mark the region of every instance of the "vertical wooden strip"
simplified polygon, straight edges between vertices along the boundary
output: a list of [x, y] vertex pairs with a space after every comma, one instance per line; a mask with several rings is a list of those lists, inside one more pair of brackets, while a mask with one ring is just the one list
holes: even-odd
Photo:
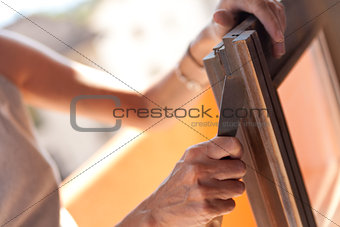
[[274, 85], [271, 79], [259, 39], [255, 31], [252, 35], [252, 38], [253, 44], [256, 49], [252, 58], [256, 61], [257, 75], [263, 77], [261, 78], [262, 86], [262, 90], [267, 92], [270, 97], [268, 101], [273, 108], [273, 112], [271, 118], [273, 123], [276, 136], [277, 136], [280, 148], [281, 156], [284, 162], [286, 171], [288, 175], [292, 189], [292, 194], [298, 207], [300, 214], [301, 220], [304, 226], [316, 226], [315, 220], [313, 216], [312, 210], [300, 170], [287, 126], [281, 105]]

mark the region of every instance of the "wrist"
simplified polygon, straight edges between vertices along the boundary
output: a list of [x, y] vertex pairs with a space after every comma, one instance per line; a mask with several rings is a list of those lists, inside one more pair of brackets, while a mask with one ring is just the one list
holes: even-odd
[[151, 227], [158, 226], [157, 222], [153, 213], [151, 209], [147, 209], [144, 205], [144, 202], [141, 204], [124, 218], [120, 223], [115, 226], [118, 227], [128, 227], [132, 226], [141, 227]]
[[209, 54], [216, 45], [221, 41], [221, 37], [218, 36], [216, 32], [216, 23], [212, 21], [207, 25], [205, 27], [196, 37], [191, 43], [191, 50], [194, 56], [202, 60], [205, 56]]
[[208, 82], [208, 78], [207, 78], [205, 70], [203, 66], [203, 62], [202, 60], [200, 64], [200, 60], [195, 58], [195, 56], [191, 53], [190, 55], [189, 51], [190, 45], [186, 53], [181, 60], [176, 69], [176, 73], [180, 79], [182, 76], [188, 82], [196, 83], [200, 87], [204, 87]]
[[188, 48], [186, 53], [178, 65], [178, 68], [181, 73], [188, 81], [198, 83], [201, 87], [205, 87], [208, 83], [208, 79], [206, 73], [204, 69], [203, 58], [209, 54], [212, 50], [215, 45], [219, 42], [219, 40], [214, 32], [213, 24], [214, 22], [209, 23], [197, 36], [190, 44]]

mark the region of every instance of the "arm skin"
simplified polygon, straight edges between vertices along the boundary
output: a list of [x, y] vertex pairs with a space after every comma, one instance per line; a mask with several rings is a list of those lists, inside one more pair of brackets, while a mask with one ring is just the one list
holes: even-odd
[[[154, 193], [147, 198], [117, 225], [121, 227], [162, 226], [200, 226], [206, 224], [215, 217], [228, 213], [236, 206], [232, 198], [243, 193], [244, 185], [239, 179], [245, 175], [245, 165], [240, 159], [242, 155], [242, 148], [238, 140], [234, 138], [217, 138], [188, 148], [181, 160], [177, 163], [173, 171]], [[96, 86], [84, 82], [83, 77], [88, 76], [94, 78], [107, 75], [100, 71], [74, 63], [54, 53], [39, 45], [11, 33], [3, 31], [0, 34], [0, 73], [17, 85], [23, 94], [26, 101], [37, 106], [64, 111], [68, 111], [71, 100], [76, 96], [85, 94], [114, 95], [120, 97], [123, 108], [144, 108], [157, 107], [141, 95], [134, 92], [125, 92]], [[201, 60], [223, 36], [228, 31], [234, 26], [236, 12], [241, 11], [246, 11], [258, 17], [272, 38], [274, 57], [281, 57], [285, 51], [284, 44], [285, 16], [283, 7], [280, 3], [269, 0], [221, 0], [211, 22], [198, 35], [191, 45], [191, 51], [196, 60]], [[195, 95], [180, 82], [173, 71], [143, 94], [163, 106], [178, 107], [185, 101]], [[77, 110], [83, 115], [106, 122], [111, 122], [113, 103], [107, 102], [95, 103], [88, 101], [77, 105]], [[203, 84], [208, 82], [206, 76], [186, 55], [180, 62], [180, 68], [184, 75]], [[125, 123], [139, 127], [148, 127], [150, 118], [143, 120], [131, 117], [125, 120]], [[219, 160], [226, 156], [231, 156], [233, 160]]]
[[[150, 197], [145, 200], [120, 223], [117, 225], [118, 227], [143, 226], [163, 227], [170, 226], [203, 226], [217, 216], [221, 216], [230, 212], [234, 209], [235, 205], [233, 198], [241, 195], [245, 191], [245, 186], [243, 182], [238, 180], [244, 176], [246, 172], [246, 166], [240, 159], [243, 153], [242, 146], [236, 138], [228, 137], [216, 137], [209, 141], [188, 148], [169, 176]], [[233, 158], [229, 160], [219, 160], [227, 155]]]
[[[187, 100], [193, 97], [195, 93], [187, 89], [184, 83], [180, 82], [174, 72], [171, 72], [155, 85], [150, 88], [143, 94], [139, 94], [134, 91], [129, 92], [125, 91], [111, 89], [103, 86], [98, 86], [86, 82], [86, 77], [97, 78], [106, 78], [112, 83], [121, 83], [107, 73], [80, 64], [67, 59], [59, 55], [45, 47], [29, 39], [14, 33], [7, 31], [0, 31], [0, 70], [0, 74], [5, 76], [17, 86], [21, 91], [26, 102], [32, 105], [45, 108], [68, 112], [71, 101], [75, 96], [82, 95], [113, 95], [119, 97], [123, 108], [154, 108], [159, 107], [147, 99], [149, 99], [163, 107], [167, 106], [177, 108]], [[77, 105], [77, 112], [90, 118], [104, 122], [113, 122], [112, 109], [116, 106], [111, 101], [107, 100], [97, 101], [89, 100], [87, 101], [80, 101]], [[181, 70], [185, 73], [189, 72], [200, 76], [202, 83], [207, 83], [203, 70], [198, 68], [190, 60], [188, 56], [184, 56], [182, 61]], [[124, 119], [123, 123], [143, 128], [150, 126], [152, 119], [147, 118], [142, 121], [133, 114], [128, 118]]]
[[[85, 82], [84, 78], [94, 78], [99, 77], [112, 79], [112, 83], [121, 83], [111, 78], [112, 76], [104, 72], [71, 61], [55, 53], [47, 48], [24, 37], [7, 31], [0, 31], [0, 74], [12, 81], [21, 91], [26, 102], [35, 106], [68, 112], [71, 101], [77, 95], [113, 95], [119, 97], [123, 108], [159, 108], [155, 103], [163, 107], [178, 108], [187, 100], [195, 96], [197, 92], [190, 91], [178, 78], [173, 70], [160, 81], [148, 89], [143, 95], [132, 91], [121, 91], [98, 86]], [[197, 61], [201, 61], [219, 41], [223, 35], [233, 27], [235, 22], [234, 18], [237, 12], [241, 10], [256, 14], [262, 22], [273, 39], [274, 55], [280, 57], [284, 52], [284, 40], [283, 35], [285, 24], [284, 11], [281, 4], [267, 0], [221, 0], [214, 15], [213, 19], [198, 35], [193, 41], [190, 48], [193, 56]], [[112, 112], [114, 104], [108, 100], [98, 101], [88, 100], [77, 103], [77, 113], [93, 119], [108, 123], [113, 121]], [[208, 81], [204, 71], [196, 65], [191, 58], [185, 55], [179, 63], [182, 73], [190, 79], [206, 85]], [[150, 126], [153, 121], [158, 119], [144, 118], [142, 121], [134, 114], [123, 120], [124, 124], [142, 128]]]

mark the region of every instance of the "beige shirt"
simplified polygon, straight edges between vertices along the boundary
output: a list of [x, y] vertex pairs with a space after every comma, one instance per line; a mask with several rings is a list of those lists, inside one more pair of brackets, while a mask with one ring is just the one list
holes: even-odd
[[52, 167], [54, 165], [49, 157], [43, 151], [36, 142], [31, 125], [24, 108], [20, 94], [16, 87], [5, 78], [0, 75], [0, 226], [49, 227], [59, 226], [59, 211], [58, 176]]

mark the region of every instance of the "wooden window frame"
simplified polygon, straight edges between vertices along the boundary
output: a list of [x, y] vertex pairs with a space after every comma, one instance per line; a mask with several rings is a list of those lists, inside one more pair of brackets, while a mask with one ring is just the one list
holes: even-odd
[[[277, 91], [279, 86], [305, 50], [321, 29], [325, 29], [326, 39], [329, 32], [329, 24], [319, 22], [325, 11], [316, 10], [322, 5], [327, 5], [330, 1], [325, 3], [317, 0], [308, 1], [302, 0], [287, 0], [282, 3], [285, 5], [287, 14], [286, 55], [279, 60], [272, 58], [269, 38], [260, 23], [252, 16], [248, 16], [223, 38], [222, 42], [215, 47], [213, 51], [205, 58], [204, 62], [217, 104], [222, 109], [223, 98], [233, 103], [235, 109], [241, 107], [247, 109], [267, 109], [267, 115], [253, 115], [240, 119], [232, 119], [239, 126], [236, 135], [244, 145], [245, 155], [244, 160], [250, 170], [244, 178], [247, 188], [247, 192], [252, 208], [258, 226], [317, 226], [312, 212], [318, 212], [311, 207], [294, 149], [289, 133]], [[246, 91], [246, 99], [237, 94], [232, 97], [227, 97], [228, 83]], [[332, 56], [337, 56], [340, 52], [339, 48], [331, 51]], [[340, 36], [340, 32], [332, 32], [333, 37], [328, 36], [328, 40], [334, 38], [334, 34]], [[229, 123], [230, 119], [225, 119], [221, 117], [220, 120]], [[257, 124], [257, 127], [249, 127], [249, 123]]]

